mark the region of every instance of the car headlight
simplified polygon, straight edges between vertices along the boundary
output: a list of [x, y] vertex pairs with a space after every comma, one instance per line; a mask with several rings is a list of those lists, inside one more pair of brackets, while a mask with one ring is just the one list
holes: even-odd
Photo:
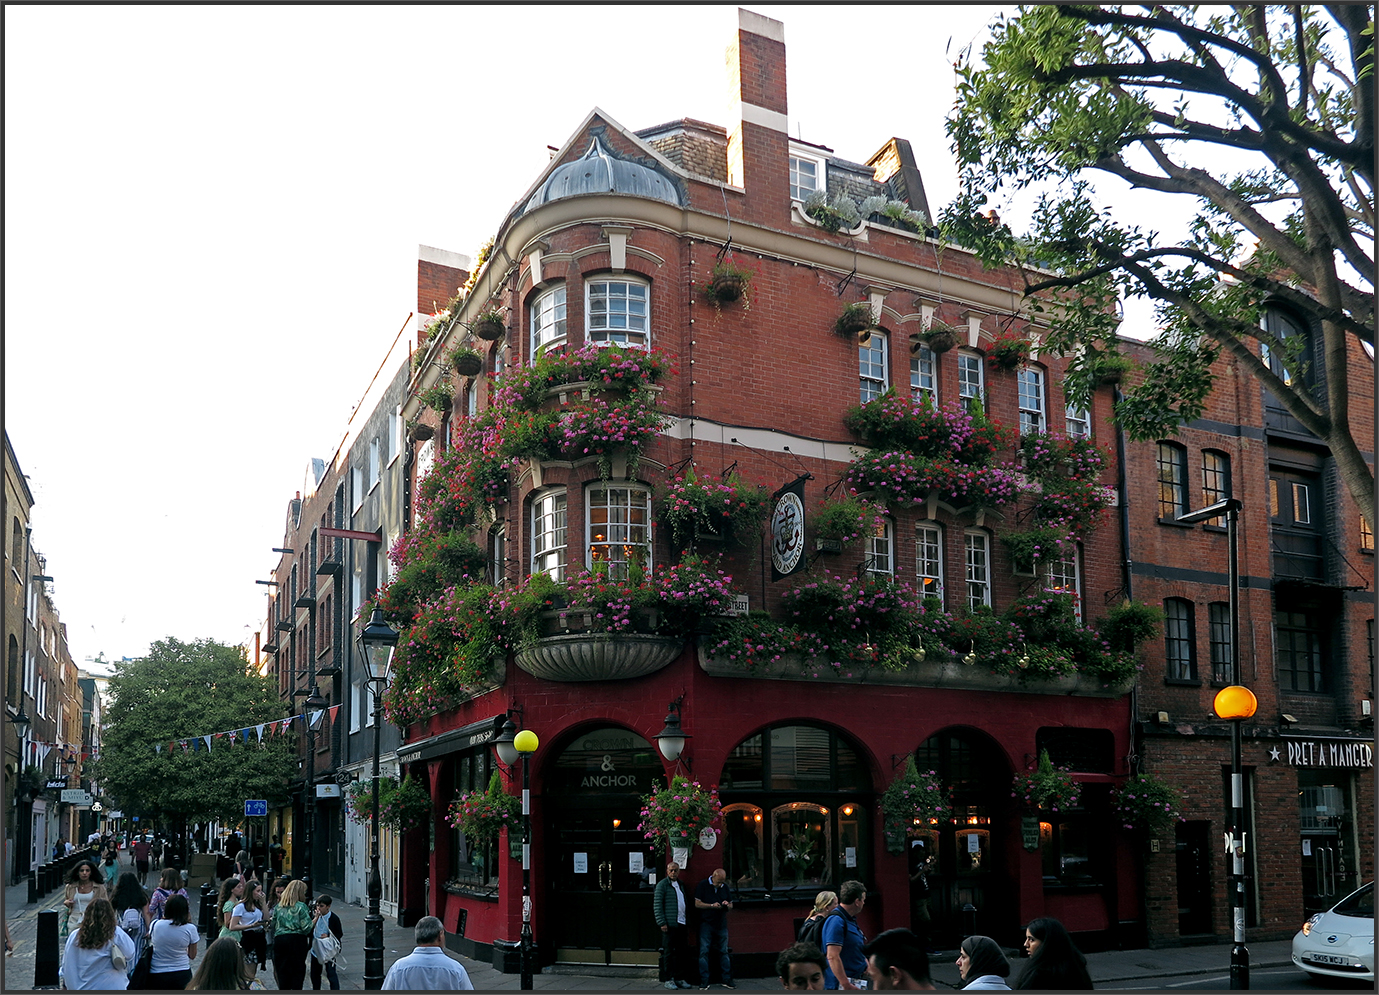
[[1312, 915], [1302, 926], [1301, 931], [1304, 936], [1308, 936], [1313, 928], [1322, 917], [1322, 913]]

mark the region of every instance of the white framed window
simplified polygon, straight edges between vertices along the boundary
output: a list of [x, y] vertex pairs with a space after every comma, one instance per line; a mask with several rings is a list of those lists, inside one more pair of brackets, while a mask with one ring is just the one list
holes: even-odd
[[554, 580], [563, 582], [566, 568], [567, 525], [567, 498], [566, 491], [562, 488], [545, 492], [533, 498], [531, 508], [532, 559], [531, 574], [546, 573]]
[[932, 403], [937, 404], [938, 400], [935, 375], [935, 357], [931, 349], [923, 343], [919, 343], [916, 348], [912, 349], [910, 361], [910, 373], [912, 397], [915, 401], [927, 396]]
[[418, 447], [416, 461], [416, 479], [419, 484], [429, 474], [434, 462], [434, 439], [427, 439]]
[[404, 435], [405, 425], [401, 413], [400, 405], [388, 414], [388, 436], [389, 440], [388, 459], [389, 466], [396, 461], [401, 453], [405, 443]]
[[363, 682], [365, 703], [364, 718], [364, 723], [366, 727], [373, 727], [374, 723], [375, 698], [376, 694], [375, 689], [375, 682], [367, 680]]
[[943, 597], [943, 529], [939, 524], [921, 523], [916, 525], [916, 577], [921, 596]]
[[351, 469], [353, 500], [353, 511], [358, 512], [362, 506], [365, 494], [364, 479], [364, 470], [360, 467], [356, 466]]
[[649, 347], [649, 286], [642, 281], [630, 279], [588, 281], [586, 285], [586, 338], [588, 342], [599, 345], [614, 344], [629, 347], [645, 349]]
[[802, 157], [791, 156], [789, 160], [790, 180], [790, 194], [792, 200], [801, 202], [820, 187], [821, 164], [814, 160]]
[[1065, 408], [1065, 432], [1069, 438], [1090, 438], [1091, 434], [1090, 427], [1090, 412], [1085, 408], [1075, 406], [1070, 403]]
[[863, 340], [859, 340], [859, 374], [861, 403], [865, 403], [883, 394], [889, 386], [887, 349], [888, 341], [887, 336], [883, 333], [874, 330]]
[[478, 392], [477, 383], [472, 380], [465, 389], [467, 406], [466, 411], [467, 417], [472, 419], [477, 416], [478, 410], [477, 400], [478, 396]]
[[[545, 291], [533, 300], [530, 310], [531, 343], [530, 356], [537, 357], [545, 350], [563, 347], [566, 341], [566, 288], [563, 284]], [[499, 369], [495, 362], [495, 373]]]
[[975, 401], [985, 405], [983, 364], [981, 356], [967, 351], [959, 351], [957, 359], [959, 395], [965, 408], [970, 411]]
[[353, 683], [351, 687], [350, 716], [349, 731], [353, 733], [360, 731], [364, 697], [362, 683]]
[[874, 527], [866, 542], [866, 566], [868, 573], [874, 577], [891, 578], [894, 574], [894, 563], [892, 529], [889, 521], [881, 520]]
[[1020, 434], [1044, 431], [1046, 426], [1044, 388], [1044, 376], [1041, 370], [1025, 366], [1017, 375]]
[[1082, 604], [1080, 584], [1080, 553], [1074, 544], [1068, 543], [1058, 558], [1049, 560], [1046, 567], [1046, 590], [1071, 594], [1074, 599], [1074, 611], [1078, 621], [1082, 620]]
[[490, 531], [489, 566], [491, 583], [496, 587], [505, 587], [506, 575], [506, 525], [498, 524]]
[[985, 532], [972, 530], [965, 533], [965, 546], [966, 574], [969, 609], [991, 605], [989, 539]]
[[369, 464], [368, 468], [369, 478], [369, 489], [371, 490], [378, 485], [380, 478], [381, 461], [380, 456], [380, 440], [377, 436], [370, 441], [369, 452]]
[[586, 516], [588, 544], [587, 566], [591, 568], [600, 563], [606, 564], [610, 577], [626, 578], [630, 562], [639, 561], [648, 574], [651, 568], [651, 497], [649, 489], [639, 485], [617, 486], [591, 485], [586, 494]]

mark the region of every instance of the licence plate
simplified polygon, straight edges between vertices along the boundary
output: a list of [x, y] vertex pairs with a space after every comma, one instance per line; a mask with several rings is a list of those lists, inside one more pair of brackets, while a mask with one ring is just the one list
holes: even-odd
[[1303, 958], [1315, 963], [1337, 966], [1351, 966], [1351, 958], [1346, 956], [1316, 953], [1310, 953]]

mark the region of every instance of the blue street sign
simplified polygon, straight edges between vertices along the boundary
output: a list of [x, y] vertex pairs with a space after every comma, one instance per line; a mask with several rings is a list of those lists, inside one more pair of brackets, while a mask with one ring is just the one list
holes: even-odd
[[267, 813], [267, 804], [266, 800], [258, 799], [247, 799], [245, 802], [245, 808], [244, 812], [246, 817], [266, 817]]

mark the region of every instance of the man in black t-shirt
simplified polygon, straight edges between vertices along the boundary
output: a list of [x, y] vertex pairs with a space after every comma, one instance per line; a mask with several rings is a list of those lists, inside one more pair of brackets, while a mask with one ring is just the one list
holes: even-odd
[[709, 988], [709, 951], [716, 941], [720, 952], [720, 985], [731, 990], [736, 987], [733, 981], [730, 961], [726, 913], [732, 908], [725, 870], [719, 868], [712, 872], [711, 878], [700, 882], [695, 891], [695, 906], [700, 915], [699, 969], [701, 990]]

